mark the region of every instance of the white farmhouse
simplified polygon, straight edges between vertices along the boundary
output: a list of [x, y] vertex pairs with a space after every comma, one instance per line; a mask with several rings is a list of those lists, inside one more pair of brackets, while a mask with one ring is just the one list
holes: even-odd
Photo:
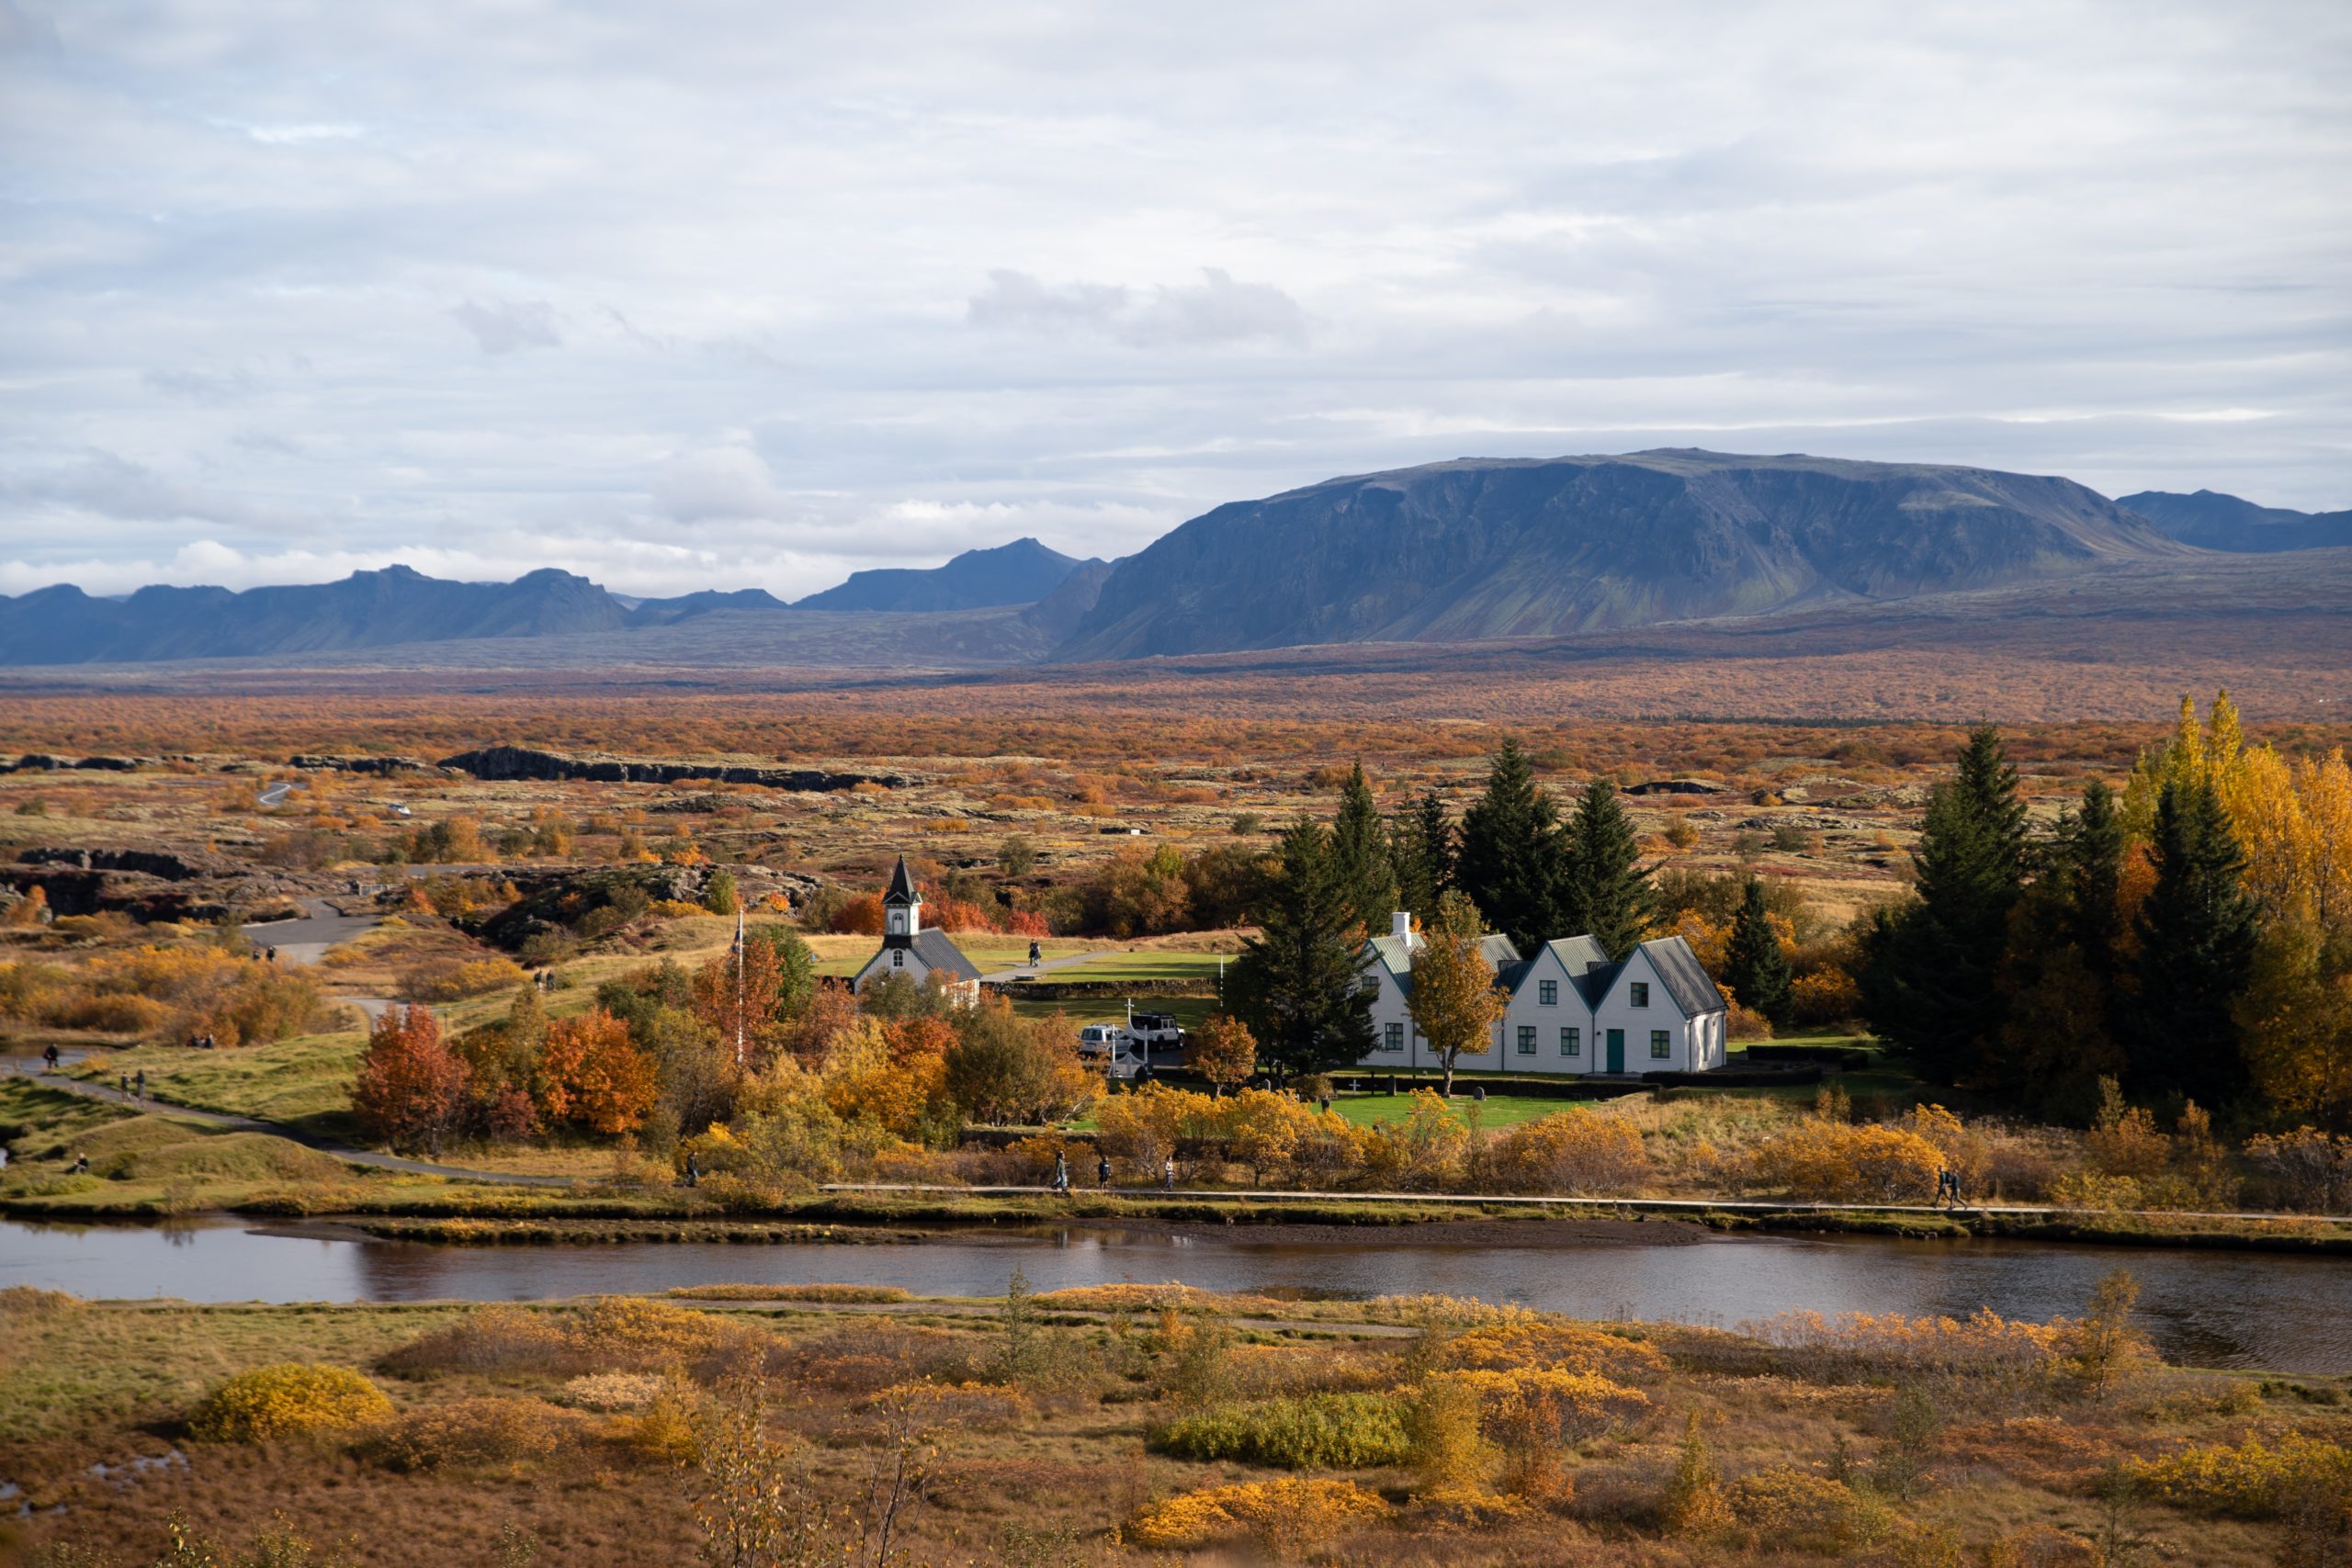
[[871, 980], [885, 975], [901, 975], [922, 984], [930, 982], [934, 975], [960, 1007], [977, 1003], [981, 973], [944, 931], [923, 929], [921, 922], [922, 900], [901, 855], [884, 897], [885, 929], [882, 947], [854, 976], [852, 989], [862, 993]]
[[[1523, 959], [1507, 937], [1490, 934], [1479, 947], [1510, 996], [1505, 1013], [1483, 1052], [1458, 1056], [1457, 1069], [1579, 1075], [1707, 1070], [1723, 1066], [1727, 1059], [1727, 1001], [1682, 937], [1646, 941], [1615, 962], [1590, 935], [1555, 939]], [[1423, 942], [1408, 912], [1396, 911], [1390, 934], [1367, 941], [1362, 964], [1371, 998], [1375, 1046], [1358, 1064], [1365, 1069], [1411, 1070], [1442, 1066], [1409, 1016], [1412, 957]]]

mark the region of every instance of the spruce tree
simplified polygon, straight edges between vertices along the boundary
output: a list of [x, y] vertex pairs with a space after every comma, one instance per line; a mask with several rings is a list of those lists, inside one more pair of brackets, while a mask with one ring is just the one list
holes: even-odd
[[1506, 739], [1493, 760], [1485, 793], [1464, 813], [1454, 880], [1493, 928], [1505, 932], [1524, 953], [1555, 937], [1574, 933], [1563, 923], [1562, 897], [1567, 866], [1567, 847], [1552, 798], [1534, 782], [1532, 764], [1514, 739]]
[[1621, 959], [1646, 934], [1653, 918], [1655, 899], [1647, 870], [1640, 866], [1636, 838], [1611, 781], [1595, 778], [1584, 789], [1566, 829], [1569, 850], [1564, 896], [1558, 908], [1559, 928], [1550, 935], [1592, 934], [1613, 958]]
[[2095, 780], [2086, 786], [2079, 811], [2063, 818], [2059, 829], [2059, 867], [2064, 877], [2069, 937], [2081, 949], [2086, 967], [2104, 981], [2113, 980], [2120, 923], [2120, 883], [2128, 841], [2114, 793], [2103, 783]]
[[2245, 1090], [2248, 1077], [2233, 1010], [2248, 983], [2258, 935], [2258, 909], [2241, 886], [2244, 860], [2211, 784], [2166, 781], [2157, 799], [2149, 847], [2157, 877], [2134, 922], [2140, 947], [2132, 1026], [2127, 1037], [2127, 1085], [2136, 1098], [2154, 1099], [2180, 1093], [2208, 1107], [2228, 1103]]
[[1742, 902], [1736, 912], [1726, 952], [1724, 979], [1737, 1000], [1781, 1028], [1791, 1017], [1792, 975], [1790, 964], [1769, 918], [1761, 882], [1751, 875], [1746, 880]]
[[1396, 872], [1401, 908], [1422, 914], [1435, 910], [1439, 898], [1454, 885], [1454, 828], [1442, 800], [1432, 788], [1396, 818], [1391, 832], [1391, 860]]
[[1972, 733], [1954, 778], [1938, 784], [1931, 795], [1919, 847], [1914, 852], [1917, 900], [1902, 910], [1880, 910], [1867, 937], [1860, 985], [1866, 1017], [1878, 1035], [1913, 1058], [1922, 1074], [1947, 1083], [1976, 1078], [1994, 1055], [2007, 1010], [1998, 981], [2011, 912], [2022, 892], [2025, 863], [2024, 811], [1996, 730], [1984, 726]]
[[1234, 1010], [1258, 1040], [1260, 1063], [1281, 1077], [1329, 1070], [1354, 1063], [1373, 1048], [1374, 1041], [1350, 904], [1336, 874], [1328, 830], [1303, 818], [1284, 832], [1280, 844], [1281, 866], [1266, 896], [1261, 933], [1248, 941], [1228, 978]]
[[1331, 832], [1330, 845], [1333, 868], [1352, 915], [1365, 936], [1385, 932], [1398, 892], [1384, 825], [1363, 768], [1358, 761], [1345, 784]]
[[2100, 1077], [2121, 1075], [2124, 1062], [2114, 1041], [2130, 1021], [2119, 1016], [2117, 974], [2120, 879], [2126, 844], [2114, 794], [2096, 780], [2086, 787], [2079, 810], [2062, 814], [2053, 840], [2010, 919], [2008, 946], [1998, 981], [2008, 1002], [1998, 1049], [1987, 1063], [1987, 1080], [2047, 1120], [2087, 1121]]

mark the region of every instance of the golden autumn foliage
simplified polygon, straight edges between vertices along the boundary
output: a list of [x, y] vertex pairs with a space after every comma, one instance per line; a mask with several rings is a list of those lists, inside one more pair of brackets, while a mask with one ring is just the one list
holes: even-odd
[[1815, 1201], [1881, 1202], [1923, 1201], [1933, 1196], [1938, 1172], [1946, 1168], [1941, 1151], [1918, 1134], [1895, 1127], [1848, 1124], [1816, 1117], [1806, 1119], [1765, 1141], [1755, 1153], [1755, 1168], [1758, 1179], [1801, 1199]]
[[631, 1042], [626, 1023], [600, 1008], [585, 1014], [551, 1021], [539, 1055], [537, 1097], [543, 1114], [553, 1123], [571, 1123], [604, 1135], [616, 1135], [635, 1130], [653, 1105], [659, 1088], [654, 1064]]
[[1348, 1481], [1284, 1479], [1209, 1487], [1182, 1494], [1143, 1509], [1126, 1528], [1126, 1538], [1139, 1545], [1162, 1550], [1195, 1549], [1245, 1537], [1253, 1537], [1278, 1551], [1296, 1551], [1329, 1540], [1344, 1530], [1382, 1521], [1392, 1510], [1379, 1496]]
[[209, 1033], [222, 1046], [269, 1043], [309, 1031], [319, 1022], [323, 1001], [316, 981], [305, 969], [261, 962], [221, 947], [198, 943], [169, 945], [149, 943], [124, 950], [100, 953], [71, 969], [37, 961], [0, 964], [0, 1015], [56, 1028], [96, 1030], [171, 1041]]
[[360, 1427], [390, 1418], [394, 1412], [390, 1401], [368, 1379], [347, 1367], [305, 1363], [275, 1363], [238, 1374], [213, 1390], [187, 1418], [191, 1435], [203, 1441], [260, 1442], [307, 1431]]

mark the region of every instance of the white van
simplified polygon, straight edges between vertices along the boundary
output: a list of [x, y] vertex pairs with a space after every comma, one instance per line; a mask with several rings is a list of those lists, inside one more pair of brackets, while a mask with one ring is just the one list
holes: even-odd
[[1123, 1026], [1114, 1023], [1085, 1025], [1080, 1032], [1079, 1050], [1081, 1055], [1090, 1055], [1118, 1053], [1120, 1047], [1128, 1042]]

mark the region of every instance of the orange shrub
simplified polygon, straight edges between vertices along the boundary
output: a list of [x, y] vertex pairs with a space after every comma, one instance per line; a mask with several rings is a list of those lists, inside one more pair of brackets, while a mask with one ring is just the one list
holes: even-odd
[[1857, 1126], [1810, 1117], [1766, 1142], [1755, 1153], [1758, 1178], [1798, 1199], [1829, 1202], [1889, 1202], [1926, 1201], [1934, 1193], [1937, 1175], [1945, 1167], [1941, 1152], [1914, 1132], [1877, 1125]]
[[1622, 1194], [1635, 1191], [1649, 1174], [1649, 1161], [1639, 1134], [1624, 1121], [1578, 1108], [1557, 1112], [1510, 1128], [1496, 1139], [1489, 1153], [1491, 1181], [1507, 1190], [1577, 1194]]

